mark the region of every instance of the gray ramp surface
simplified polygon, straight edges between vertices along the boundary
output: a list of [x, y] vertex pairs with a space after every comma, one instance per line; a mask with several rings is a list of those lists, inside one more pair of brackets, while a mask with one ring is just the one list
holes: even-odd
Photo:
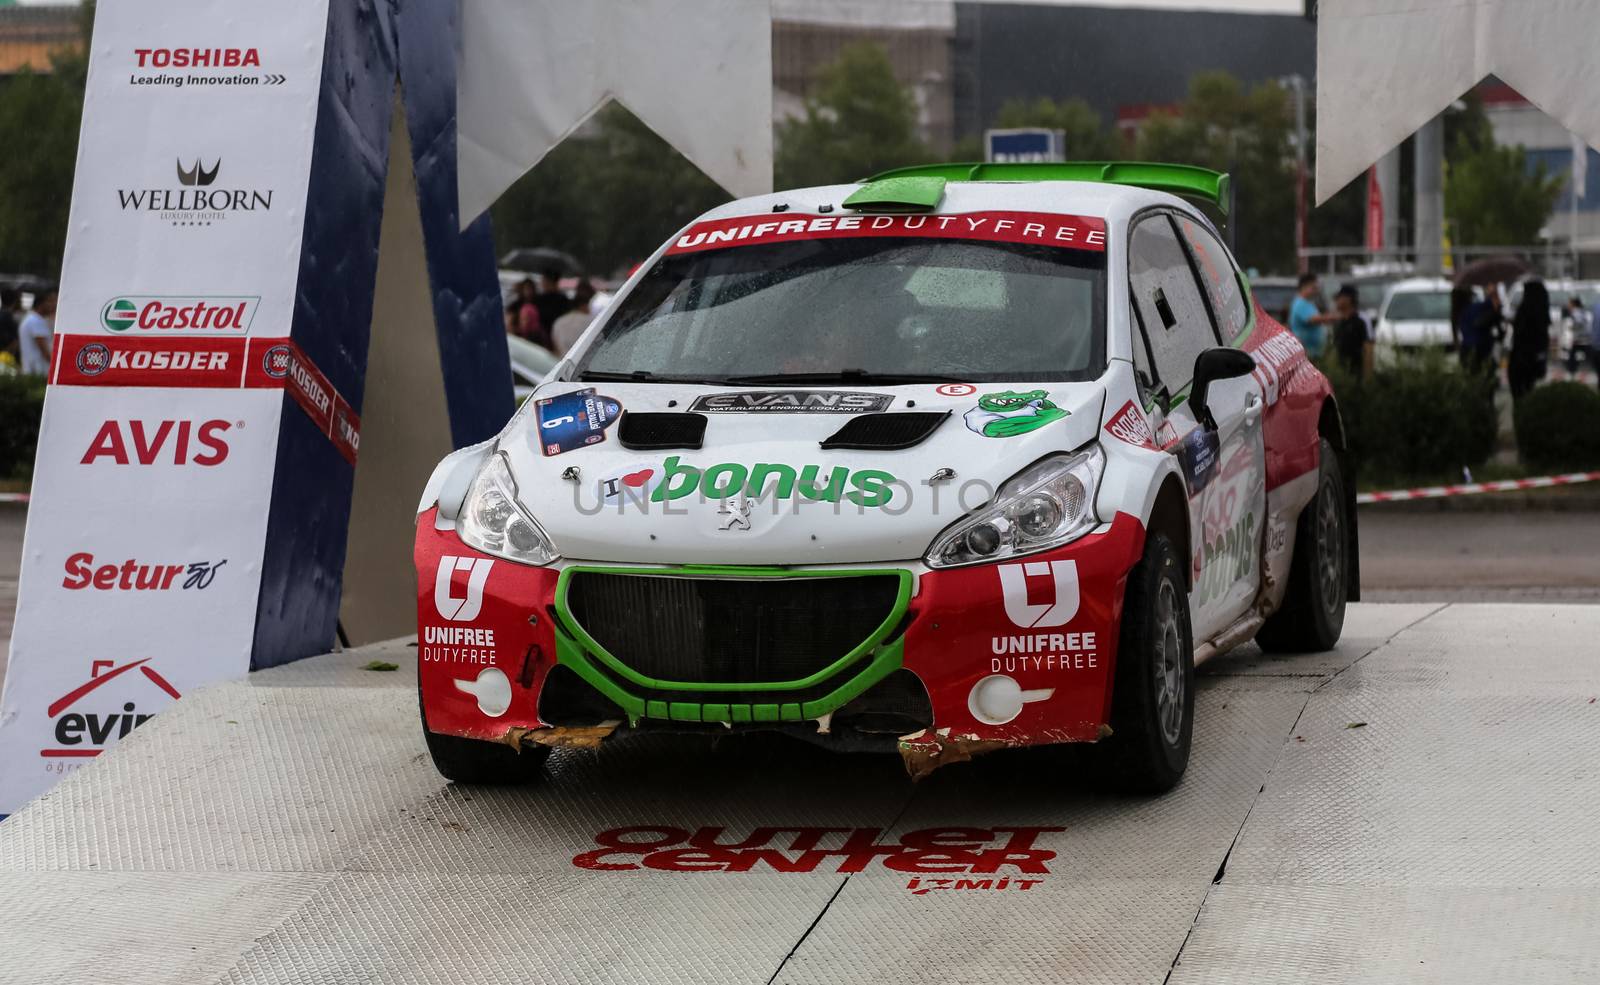
[[[1331, 653], [1281, 657], [1248, 646], [1203, 668], [1191, 769], [1178, 790], [1153, 800], [1100, 794], [1081, 781], [1078, 749], [998, 753], [909, 783], [896, 756], [840, 755], [777, 739], [651, 738], [554, 755], [547, 784], [522, 791], [452, 788], [431, 769], [418, 730], [412, 648], [403, 640], [317, 658], [195, 693], [0, 827], [0, 983], [500, 983], [1167, 982], [1588, 982], [1600, 980], [1600, 703], [1600, 606], [1353, 605], [1340, 648]], [[993, 873], [944, 864], [939, 848], [970, 843], [995, 860]], [[401, 664], [397, 673], [360, 670], [373, 658]], [[873, 848], [918, 846], [917, 858]], [[719, 871], [731, 857], [748, 871]]]

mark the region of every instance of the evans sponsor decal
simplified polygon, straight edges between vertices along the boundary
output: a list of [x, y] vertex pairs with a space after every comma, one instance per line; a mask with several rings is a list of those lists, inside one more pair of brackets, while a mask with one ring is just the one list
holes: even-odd
[[192, 333], [246, 334], [254, 317], [259, 297], [179, 297], [123, 296], [111, 300], [102, 308], [101, 323], [106, 331], [114, 333], [133, 331], [184, 331]]
[[864, 237], [910, 237], [976, 240], [1044, 245], [1100, 252], [1105, 250], [1105, 223], [1100, 218], [1036, 212], [991, 211], [942, 215], [785, 215], [781, 218], [765, 213], [697, 223], [679, 236], [667, 250], [668, 255], [712, 249], [803, 240]]
[[71, 590], [128, 591], [203, 590], [209, 587], [220, 569], [227, 563], [226, 558], [215, 562], [203, 561], [173, 564], [151, 564], [129, 559], [119, 563], [97, 564], [93, 553], [81, 552], [70, 555], [65, 563], [62, 587]]
[[880, 412], [886, 410], [894, 399], [892, 395], [860, 392], [788, 390], [721, 393], [701, 395], [690, 406], [688, 410], [709, 413], [851, 413]]
[[744, 836], [719, 827], [702, 827], [693, 831], [668, 824], [611, 828], [595, 835], [597, 847], [573, 857], [573, 866], [593, 871], [723, 872], [810, 873], [818, 872], [857, 873], [873, 868], [911, 875], [905, 887], [916, 895], [942, 890], [1025, 891], [1040, 883], [1056, 853], [1037, 844], [1043, 835], [1064, 832], [1065, 828], [1014, 825], [990, 828], [959, 827], [919, 829], [890, 836], [881, 828], [757, 827]]
[[104, 462], [119, 465], [176, 465], [217, 466], [227, 459], [230, 450], [224, 434], [231, 428], [243, 428], [245, 423], [214, 419], [206, 421], [176, 420], [149, 421], [137, 420], [108, 420], [103, 423], [80, 460], [80, 464], [93, 465]]

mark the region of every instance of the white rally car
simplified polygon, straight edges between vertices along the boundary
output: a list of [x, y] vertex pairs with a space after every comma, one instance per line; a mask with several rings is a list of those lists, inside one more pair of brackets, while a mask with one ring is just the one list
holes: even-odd
[[494, 441], [456, 451], [439, 465], [423, 493], [416, 534], [421, 705], [428, 744], [440, 772], [461, 783], [531, 780], [552, 746], [587, 746], [647, 730], [780, 730], [846, 748], [898, 749], [914, 774], [999, 747], [1098, 741], [1107, 778], [1126, 788], [1159, 792], [1178, 782], [1190, 755], [1195, 664], [1252, 638], [1276, 648], [1330, 648], [1358, 583], [1350, 475], [1335, 398], [1294, 337], [1255, 306], [1247, 283], [1204, 215], [1170, 192], [1226, 202], [1226, 176], [1187, 167], [1140, 164], [941, 165], [901, 170], [855, 185], [802, 189], [733, 202], [696, 219], [651, 258]]

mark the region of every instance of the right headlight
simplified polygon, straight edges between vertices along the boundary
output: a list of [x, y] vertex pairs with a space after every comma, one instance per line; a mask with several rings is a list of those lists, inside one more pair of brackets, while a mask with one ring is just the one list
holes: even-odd
[[518, 501], [516, 486], [504, 453], [496, 452], [487, 458], [469, 488], [462, 505], [458, 521], [458, 534], [465, 543], [485, 553], [530, 565], [548, 564], [559, 556], [551, 540], [534, 519]]
[[1049, 457], [1027, 467], [1005, 483], [989, 505], [947, 527], [932, 543], [924, 559], [930, 567], [940, 568], [995, 560], [1027, 554], [1066, 544], [1091, 530], [1099, 523], [1093, 504], [1106, 457], [1098, 442], [1076, 453]]

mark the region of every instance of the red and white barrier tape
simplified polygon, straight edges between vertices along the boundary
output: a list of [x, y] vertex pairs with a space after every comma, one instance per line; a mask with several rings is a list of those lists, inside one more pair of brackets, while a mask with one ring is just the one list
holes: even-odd
[[1532, 478], [1452, 485], [1358, 494], [1355, 501], [1359, 504], [1438, 498], [1558, 486], [1600, 481], [1600, 471], [1590, 471]]
[[0, 503], [27, 503], [31, 497], [28, 493], [0, 493]]

